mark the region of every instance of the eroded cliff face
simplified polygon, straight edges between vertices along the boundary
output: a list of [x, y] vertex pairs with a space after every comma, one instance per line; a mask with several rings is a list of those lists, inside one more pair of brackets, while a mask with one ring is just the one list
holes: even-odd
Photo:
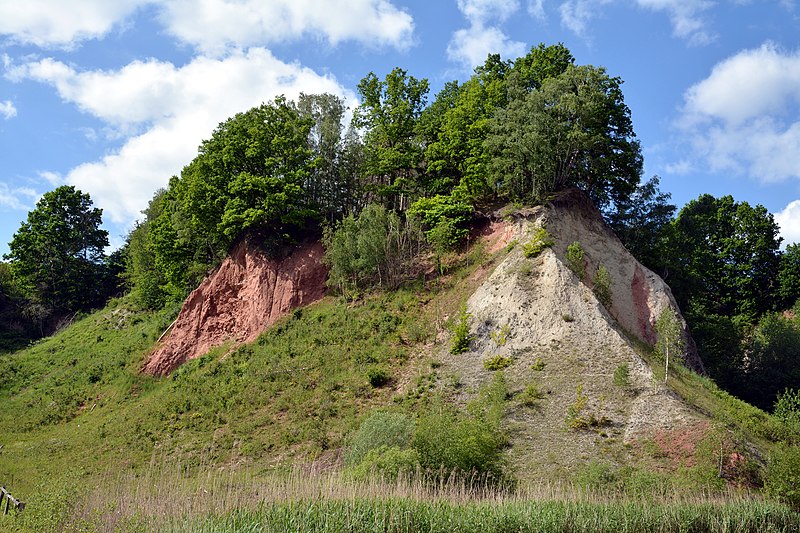
[[146, 361], [142, 371], [155, 375], [167, 375], [183, 363], [207, 353], [212, 348], [227, 343], [235, 345], [255, 340], [262, 331], [295, 308], [311, 304], [324, 296], [327, 269], [323, 262], [324, 250], [319, 242], [299, 246], [283, 259], [271, 259], [262, 251], [244, 241], [233, 252], [186, 300], [175, 323]]
[[[659, 381], [654, 380], [652, 370], [640, 356], [635, 345], [638, 340], [651, 345], [656, 341], [655, 322], [666, 307], [679, 311], [668, 286], [658, 276], [638, 263], [605, 225], [599, 213], [579, 191], [564, 191], [549, 206], [525, 209], [493, 231], [501, 242], [518, 242], [467, 302], [472, 340], [469, 351], [457, 356], [443, 355], [443, 375], [455, 375], [463, 402], [493, 378], [483, 363], [497, 356], [508, 358], [504, 374], [512, 397], [532, 386], [543, 395], [533, 408], [510, 408], [505, 416], [512, 439], [512, 456], [522, 470], [544, 476], [547, 469], [578, 470], [587, 457], [597, 457], [599, 451], [623, 465], [635, 444], [659, 432], [694, 426], [704, 418]], [[600, 264], [609, 271], [612, 304], [604, 306], [591, 290]], [[545, 227], [555, 243], [534, 257], [525, 257], [524, 245], [530, 241], [538, 227]], [[584, 248], [584, 281], [566, 266], [566, 248], [576, 240]], [[590, 427], [582, 430], [570, 429], [569, 411], [585, 397], [581, 414]], [[614, 385], [614, 375], [618, 368], [628, 369], [627, 386]], [[686, 365], [700, 370], [702, 366], [694, 351], [686, 353]]]

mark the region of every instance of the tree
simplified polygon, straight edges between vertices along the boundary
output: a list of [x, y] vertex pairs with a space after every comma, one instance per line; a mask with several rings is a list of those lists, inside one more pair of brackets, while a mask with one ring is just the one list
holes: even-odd
[[782, 256], [781, 254], [778, 275], [778, 280], [777, 309], [785, 309], [791, 307], [800, 297], [800, 244], [792, 243], [787, 246]]
[[61, 186], [53, 191], [45, 193], [14, 235], [9, 245], [10, 252], [3, 257], [11, 261], [12, 271], [24, 284], [30, 296], [52, 311], [67, 312], [86, 309], [99, 303], [103, 296], [98, 285], [104, 257], [104, 249], [108, 244], [108, 232], [100, 228], [102, 221], [102, 209], [94, 208], [90, 196], [70, 186]]
[[624, 103], [620, 79], [609, 77], [603, 68], [569, 65], [561, 75], [543, 80], [540, 88], [510, 102], [506, 108], [496, 114], [491, 123], [491, 133], [486, 141], [493, 156], [493, 174], [511, 198], [526, 201], [540, 201], [550, 193], [571, 186], [581, 187], [601, 207], [631, 194], [639, 183], [642, 166], [642, 158], [639, 144], [635, 137], [628, 107]]
[[665, 370], [664, 383], [667, 384], [670, 356], [674, 357], [683, 356], [685, 349], [685, 341], [681, 325], [676, 313], [672, 308], [667, 307], [661, 312], [656, 321], [655, 327], [657, 335], [656, 351], [665, 359]]
[[606, 222], [634, 257], [647, 267], [658, 272], [663, 272], [664, 256], [662, 245], [666, 231], [676, 210], [675, 206], [669, 203], [671, 197], [670, 193], [662, 193], [659, 189], [659, 176], [654, 176], [645, 183], [638, 186], [632, 195], [620, 198], [613, 204], [613, 209], [604, 213]]
[[758, 316], [774, 307], [779, 261], [779, 248], [781, 239], [778, 235], [778, 227], [770, 213], [761, 205], [752, 207], [746, 202], [735, 202], [731, 195], [718, 198], [705, 194], [687, 204], [680, 212], [670, 228], [667, 256], [670, 260], [668, 267], [670, 271], [669, 282], [681, 307], [686, 308], [691, 300], [699, 313], [714, 314], [733, 317], [738, 316], [752, 324]]
[[422, 156], [422, 148], [416, 140], [415, 131], [417, 122], [425, 106], [429, 85], [427, 79], [418, 80], [402, 69], [396, 67], [381, 81], [372, 71], [359, 83], [357, 89], [363, 103], [354, 112], [354, 125], [365, 130], [365, 153], [364, 172], [373, 192], [387, 207], [405, 209], [410, 196], [418, 194], [420, 189], [417, 179]]

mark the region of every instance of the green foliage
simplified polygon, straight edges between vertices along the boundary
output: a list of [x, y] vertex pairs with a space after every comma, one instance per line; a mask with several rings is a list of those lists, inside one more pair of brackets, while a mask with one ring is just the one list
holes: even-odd
[[500, 347], [504, 346], [507, 342], [510, 332], [510, 327], [508, 323], [503, 323], [498, 330], [493, 330], [490, 334], [490, 339], [494, 342], [496, 347]]
[[622, 388], [626, 388], [630, 386], [630, 372], [629, 367], [627, 363], [623, 363], [616, 367], [613, 376], [613, 384], [618, 387]]
[[610, 275], [604, 265], [599, 265], [593, 281], [593, 292], [601, 304], [608, 309], [610, 308], [612, 303], [611, 282]]
[[361, 423], [358, 429], [349, 440], [345, 456], [346, 465], [353, 467], [362, 463], [369, 453], [377, 450], [398, 449], [404, 449], [408, 447], [411, 441], [415, 426], [414, 420], [402, 413], [377, 410], [369, 414]]
[[450, 354], [457, 355], [469, 351], [469, 347], [473, 337], [470, 333], [469, 322], [471, 314], [467, 312], [466, 304], [461, 306], [452, 330], [453, 336], [451, 343]]
[[773, 450], [769, 457], [766, 473], [765, 490], [768, 495], [790, 506], [796, 510], [800, 510], [800, 447], [785, 445], [780, 445]]
[[421, 188], [417, 182], [417, 169], [422, 157], [422, 149], [415, 139], [416, 124], [425, 106], [429, 85], [426, 79], [418, 80], [400, 68], [395, 68], [381, 81], [372, 71], [359, 82], [357, 89], [362, 103], [354, 112], [354, 125], [367, 131], [364, 136], [365, 152], [364, 171], [367, 188], [372, 191], [383, 201], [383, 205], [390, 208], [401, 208], [401, 196], [418, 194]]
[[686, 347], [686, 341], [684, 337], [683, 328], [675, 312], [672, 308], [668, 307], [661, 312], [656, 321], [655, 328], [657, 336], [657, 341], [655, 347], [655, 351], [665, 362], [665, 382], [667, 381], [671, 356], [673, 361], [677, 358], [682, 359], [684, 355]]
[[576, 241], [567, 246], [565, 257], [567, 267], [582, 281], [584, 280], [585, 276], [584, 251], [580, 243]]
[[537, 357], [533, 364], [531, 365], [531, 369], [535, 371], [543, 371], [546, 365], [541, 359], [540, 357]]
[[418, 227], [411, 221], [402, 222], [397, 214], [379, 205], [369, 204], [358, 216], [350, 215], [341, 220], [335, 227], [326, 227], [323, 239], [326, 251], [325, 260], [330, 268], [328, 285], [336, 288], [347, 297], [352, 298], [358, 295], [358, 291], [375, 286], [396, 287], [403, 278], [409, 263], [420, 249], [422, 237]]
[[420, 198], [409, 207], [407, 213], [408, 217], [417, 217], [422, 221], [428, 242], [433, 245], [434, 249], [440, 254], [455, 248], [466, 238], [469, 232], [469, 226], [471, 215], [473, 210], [471, 205], [452, 196], [436, 195], [437, 196]]
[[786, 250], [780, 255], [780, 260], [778, 272], [778, 286], [777, 290], [778, 308], [783, 309], [787, 308], [795, 304], [800, 298], [800, 244], [796, 243], [787, 244]]
[[519, 396], [520, 404], [527, 407], [533, 407], [537, 406], [539, 401], [545, 397], [545, 393], [534, 383], [529, 383]]
[[484, 368], [490, 371], [496, 371], [501, 370], [509, 366], [514, 362], [511, 358], [497, 354], [488, 358], [483, 361]]
[[539, 89], [522, 94], [493, 116], [486, 144], [492, 156], [492, 176], [501, 183], [503, 190], [510, 198], [531, 201], [540, 201], [552, 192], [572, 186], [582, 187], [597, 204], [601, 205], [632, 193], [639, 182], [642, 166], [642, 158], [639, 144], [635, 137], [628, 107], [624, 103], [620, 79], [608, 76], [603, 68], [568, 65], [563, 73], [544, 80]]
[[589, 399], [588, 395], [583, 392], [583, 384], [581, 383], [577, 386], [576, 391], [575, 400], [568, 407], [565, 422], [568, 428], [573, 429], [581, 429], [588, 426], [589, 422], [584, 413], [588, 406]]
[[790, 389], [786, 388], [783, 392], [779, 394], [773, 410], [774, 416], [793, 428], [800, 434], [800, 389]]
[[794, 387], [800, 382], [800, 369], [796, 363], [800, 358], [800, 328], [796, 319], [792, 320], [779, 313], [768, 313], [763, 315], [743, 344], [743, 350], [747, 355], [747, 362], [737, 376], [741, 382], [738, 388], [743, 399], [768, 410], [774, 403], [780, 392], [787, 388]]
[[377, 388], [387, 385], [390, 381], [391, 377], [387, 368], [380, 366], [375, 367], [370, 367], [366, 372], [367, 379], [371, 386]]
[[531, 240], [524, 244], [523, 245], [523, 255], [527, 258], [532, 258], [537, 256], [545, 249], [550, 247], [554, 244], [554, 240], [544, 227], [537, 227], [534, 231]]
[[13, 274], [27, 294], [34, 302], [43, 305], [48, 311], [69, 312], [84, 310], [104, 302], [107, 295], [102, 293], [103, 250], [108, 244], [108, 232], [100, 228], [102, 221], [102, 209], [92, 207], [91, 197], [71, 186], [62, 186], [52, 191], [45, 193], [14, 235], [9, 245], [9, 253], [3, 257], [10, 261]]
[[605, 213], [605, 220], [632, 255], [644, 265], [657, 272], [663, 272], [666, 261], [664, 246], [664, 240], [677, 207], [669, 203], [671, 194], [659, 191], [659, 177], [655, 176], [643, 184], [639, 185], [631, 196], [623, 196], [614, 201], [613, 210]]
[[362, 460], [348, 471], [353, 478], [359, 480], [367, 480], [376, 476], [387, 481], [395, 481], [402, 475], [414, 474], [420, 466], [420, 456], [416, 449], [382, 445], [369, 450]]

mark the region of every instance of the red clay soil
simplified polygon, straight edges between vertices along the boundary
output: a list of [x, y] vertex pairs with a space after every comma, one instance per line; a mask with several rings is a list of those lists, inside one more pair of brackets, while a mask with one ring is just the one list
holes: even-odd
[[169, 334], [164, 337], [143, 367], [143, 372], [154, 375], [167, 375], [183, 363], [206, 353], [212, 348], [232, 341], [234, 345], [255, 340], [262, 331], [295, 308], [311, 304], [324, 296], [327, 269], [323, 262], [324, 251], [320, 242], [300, 246], [285, 258], [277, 260], [268, 258], [263, 252], [245, 243], [240, 244], [215, 272], [208, 277], [187, 298]]

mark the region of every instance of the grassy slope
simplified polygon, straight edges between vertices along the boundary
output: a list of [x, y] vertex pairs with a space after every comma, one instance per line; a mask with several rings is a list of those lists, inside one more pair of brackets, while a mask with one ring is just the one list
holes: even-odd
[[[327, 456], [331, 461], [362, 414], [375, 407], [399, 403], [412, 407], [439, 380], [446, 385], [447, 376], [438, 376], [429, 356], [430, 342], [441, 332], [445, 322], [491, 269], [492, 261], [475, 250], [443, 281], [408, 287], [392, 293], [371, 295], [355, 305], [328, 298], [285, 319], [252, 343], [226, 354], [224, 347], [189, 363], [167, 378], [144, 377], [138, 371], [149, 349], [177, 312], [177, 308], [156, 313], [135, 312], [127, 299], [114, 300], [104, 310], [81, 319], [57, 335], [26, 349], [0, 358], [0, 479], [17, 497], [30, 502], [28, 513], [63, 505], [66, 486], [80, 480], [88, 483], [113, 471], [139, 472], [154, 457], [191, 466], [246, 464], [262, 470], [276, 464]], [[673, 385], [678, 392], [725, 425], [754, 439], [762, 450], [782, 429], [766, 414], [726, 397], [705, 380], [681, 370]], [[368, 377], [370, 369], [382, 369], [392, 379], [387, 387], [371, 387]]]

